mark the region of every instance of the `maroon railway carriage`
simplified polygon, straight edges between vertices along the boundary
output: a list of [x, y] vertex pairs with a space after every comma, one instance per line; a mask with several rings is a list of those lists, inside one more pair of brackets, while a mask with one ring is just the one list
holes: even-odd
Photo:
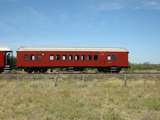
[[77, 68], [87, 68], [91, 67], [92, 68], [96, 68], [100, 71], [115, 71], [119, 72], [122, 68], [127, 68], [128, 66], [128, 52], [126, 49], [118, 48], [19, 48], [17, 51], [17, 67], [22, 68], [27, 72], [29, 73], [34, 72], [45, 72], [50, 68], [55, 68], [59, 67], [66, 68], [70, 67]]
[[12, 50], [8, 48], [0, 48], [0, 73], [4, 71], [5, 70], [10, 70], [11, 65], [11, 61], [12, 57], [11, 59], [12, 54]]

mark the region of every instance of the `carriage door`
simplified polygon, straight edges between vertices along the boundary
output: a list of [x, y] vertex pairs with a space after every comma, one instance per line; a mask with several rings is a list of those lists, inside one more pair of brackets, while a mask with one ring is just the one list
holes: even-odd
[[12, 52], [5, 52], [4, 59], [5, 57], [5, 65], [10, 66], [12, 65]]

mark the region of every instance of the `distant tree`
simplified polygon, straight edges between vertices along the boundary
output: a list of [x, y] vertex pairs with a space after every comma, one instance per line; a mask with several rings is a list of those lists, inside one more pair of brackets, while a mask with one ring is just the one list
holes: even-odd
[[150, 65], [151, 63], [149, 62], [145, 62], [142, 64], [146, 65]]

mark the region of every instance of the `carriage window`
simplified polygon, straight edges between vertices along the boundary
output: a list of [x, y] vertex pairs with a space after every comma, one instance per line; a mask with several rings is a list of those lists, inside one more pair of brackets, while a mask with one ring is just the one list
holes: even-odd
[[110, 61], [111, 60], [111, 56], [109, 56], [111, 55], [107, 56], [107, 60]]
[[56, 60], [60, 60], [60, 55], [56, 55]]
[[95, 61], [98, 60], [98, 55], [94, 55], [94, 59]]
[[117, 59], [115, 55], [108, 55], [107, 58], [108, 61], [115, 61]]
[[27, 61], [31, 60], [31, 57], [29, 55], [25, 55], [24, 58], [25, 61]]
[[36, 60], [36, 56], [32, 55], [31, 58], [32, 61], [35, 61]]
[[63, 55], [62, 58], [63, 62], [65, 60], [67, 60], [67, 56], [65, 55]]
[[87, 58], [87, 60], [92, 60], [92, 56], [90, 55], [88, 55]]
[[69, 60], [72, 60], [73, 58], [72, 54], [71, 56], [70, 54], [68, 57]]
[[85, 56], [83, 54], [81, 57], [82, 62], [83, 61], [85, 60]]
[[77, 61], [79, 60], [79, 56], [77, 55], [73, 58]]
[[36, 61], [43, 59], [42, 58], [42, 56], [40, 55], [25, 55], [24, 58], [25, 61], [31, 61], [29, 60]]
[[54, 56], [52, 55], [51, 54], [49, 58], [51, 62], [52, 61], [54, 60]]

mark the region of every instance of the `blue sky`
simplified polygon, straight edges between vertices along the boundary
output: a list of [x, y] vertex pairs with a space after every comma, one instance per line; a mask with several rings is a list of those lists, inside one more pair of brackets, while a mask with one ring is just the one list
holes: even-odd
[[5, 47], [9, 47], [15, 50], [19, 47], [86, 47], [118, 47], [127, 48], [130, 52], [129, 61], [136, 63], [150, 62], [151, 63], [160, 63], [160, 7], [160, 0], [0, 0], [0, 46]]

